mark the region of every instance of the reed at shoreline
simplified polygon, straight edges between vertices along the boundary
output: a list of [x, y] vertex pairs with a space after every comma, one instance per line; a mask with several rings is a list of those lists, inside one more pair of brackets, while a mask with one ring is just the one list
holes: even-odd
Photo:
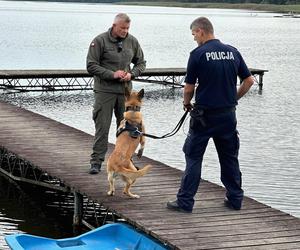
[[[287, 13], [300, 14], [300, 4], [281, 4], [283, 5], [275, 4], [267, 4], [263, 3], [259, 4], [251, 3], [231, 3], [217, 2], [213, 3], [205, 2], [193, 2], [195, 3], [189, 2], [185, 2], [167, 1], [169, 0], [161, 1], [136, 1], [126, 0], [122, 1], [110, 0], [27, 0], [35, 2], [37, 1], [46, 2], [66, 2], [91, 3], [95, 4], [99, 3], [123, 5], [128, 5], [151, 6], [173, 7], [192, 8], [202, 8], [225, 9], [240, 9], [256, 11], [260, 11], [280, 13]], [[24, 1], [22, 0], [12, 0], [15, 1]]]
[[130, 5], [153, 6], [173, 7], [194, 8], [209, 8], [232, 9], [241, 9], [259, 11], [275, 12], [280, 13], [285, 13], [292, 12], [296, 14], [300, 13], [300, 5], [285, 5], [263, 4], [251, 4], [253, 3], [246, 4], [242, 4], [220, 3], [193, 3], [171, 2], [147, 2], [140, 1], [136, 2], [117, 2], [113, 4], [126, 5]]

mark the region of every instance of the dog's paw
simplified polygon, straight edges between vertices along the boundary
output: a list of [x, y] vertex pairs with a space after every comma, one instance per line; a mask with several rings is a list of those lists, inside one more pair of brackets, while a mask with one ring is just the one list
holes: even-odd
[[115, 192], [110, 190], [110, 191], [107, 192], [107, 195], [110, 196], [114, 196]]
[[132, 198], [139, 199], [140, 197], [140, 196], [135, 194], [131, 194], [130, 197]]
[[129, 192], [129, 193], [125, 191], [123, 191], [123, 195], [124, 194], [130, 197], [131, 198], [138, 199], [141, 197], [139, 195], [133, 194]]
[[131, 198], [135, 199], [139, 199], [140, 197], [140, 196], [135, 194], [129, 193], [131, 194], [125, 194], [127, 195]]
[[143, 150], [145, 149], [139, 149], [137, 155], [138, 158], [141, 158], [143, 154]]

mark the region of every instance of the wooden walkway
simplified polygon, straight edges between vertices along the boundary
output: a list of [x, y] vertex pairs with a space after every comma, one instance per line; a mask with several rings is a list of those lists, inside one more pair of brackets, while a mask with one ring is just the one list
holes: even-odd
[[[106, 193], [108, 189], [106, 171], [102, 171], [99, 175], [92, 176], [87, 173], [89, 158], [91, 151], [93, 137], [85, 133], [45, 117], [6, 103], [0, 102], [0, 145], [8, 150], [29, 161], [34, 165], [46, 171], [51, 175], [61, 179], [66, 185], [111, 209], [130, 223], [163, 242], [167, 242], [174, 249], [194, 250], [201, 249], [260, 249], [264, 250], [287, 249], [300, 249], [300, 219], [274, 209], [249, 198], [245, 198], [242, 211], [233, 211], [223, 206], [224, 188], [206, 181], [202, 182], [196, 198], [196, 205], [192, 214], [184, 214], [170, 211], [166, 209], [166, 202], [175, 198], [180, 182], [182, 172], [160, 162], [144, 157], [136, 162], [139, 167], [149, 163], [153, 165], [152, 171], [144, 177], [138, 180], [132, 190], [142, 197], [139, 199], [131, 199], [122, 195], [122, 183], [118, 180], [115, 197], [108, 197]], [[109, 151], [114, 147], [109, 144]]]
[[[58, 91], [85, 90], [89, 90], [93, 89], [93, 77], [85, 70], [0, 70], [0, 89], [23, 92], [32, 91]], [[186, 68], [148, 68], [140, 76], [136, 77], [134, 81], [153, 83], [161, 84], [172, 87], [183, 87], [186, 73]], [[268, 72], [268, 70], [250, 68], [251, 73], [255, 78], [260, 90], [262, 90], [263, 84], [263, 77], [265, 72]]]

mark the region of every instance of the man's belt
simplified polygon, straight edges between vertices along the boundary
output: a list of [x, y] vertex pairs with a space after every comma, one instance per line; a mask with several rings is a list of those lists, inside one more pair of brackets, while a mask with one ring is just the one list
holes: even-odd
[[199, 108], [196, 104], [195, 107], [195, 109], [198, 110], [202, 110], [204, 116], [205, 115], [216, 115], [232, 112], [234, 112], [236, 109], [235, 105], [234, 107], [219, 108], [211, 109], [207, 109], [200, 107]]

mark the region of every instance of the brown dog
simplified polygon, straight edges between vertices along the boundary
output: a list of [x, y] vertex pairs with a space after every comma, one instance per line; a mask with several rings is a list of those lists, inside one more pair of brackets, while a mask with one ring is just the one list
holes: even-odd
[[121, 123], [118, 129], [116, 144], [114, 149], [108, 159], [107, 166], [108, 179], [110, 188], [107, 194], [111, 196], [115, 195], [115, 188], [114, 184], [117, 176], [120, 176], [126, 183], [123, 193], [132, 198], [138, 198], [141, 196], [130, 193], [130, 188], [137, 178], [143, 176], [149, 171], [151, 167], [150, 165], [146, 165], [143, 169], [139, 170], [133, 165], [132, 156], [140, 143], [140, 148], [137, 155], [141, 158], [145, 144], [145, 137], [138, 132], [144, 132], [144, 125], [142, 119], [142, 114], [140, 110], [144, 93], [143, 89], [138, 92], [130, 92], [126, 88], [125, 93], [125, 106], [126, 110], [124, 113], [124, 119]]

